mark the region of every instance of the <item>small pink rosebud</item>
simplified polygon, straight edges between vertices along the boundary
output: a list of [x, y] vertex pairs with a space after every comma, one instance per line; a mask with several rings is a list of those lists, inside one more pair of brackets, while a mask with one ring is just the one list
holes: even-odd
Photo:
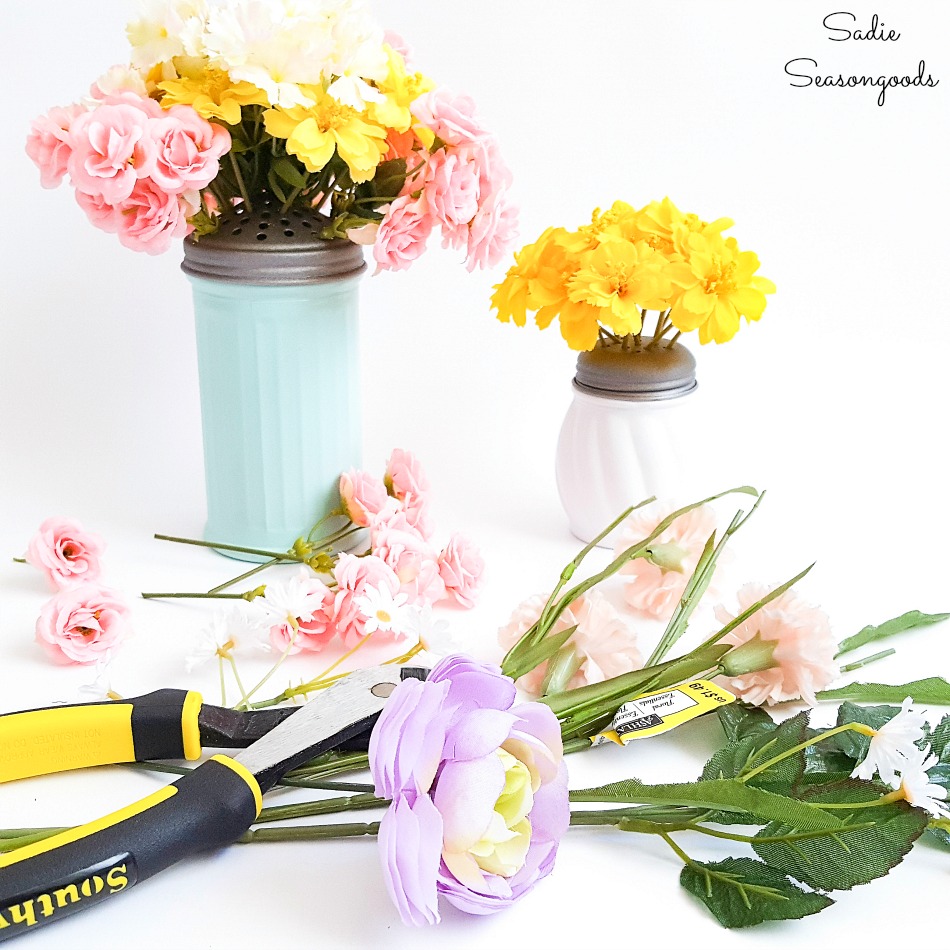
[[362, 527], [368, 526], [372, 517], [379, 514], [387, 503], [388, 494], [382, 481], [366, 472], [353, 469], [341, 476], [339, 486], [340, 495], [344, 511], [353, 523]]
[[461, 606], [467, 608], [473, 608], [481, 585], [485, 566], [484, 561], [477, 547], [463, 535], [453, 534], [439, 557], [439, 573], [448, 594]]
[[36, 623], [36, 640], [54, 662], [65, 664], [92, 664], [116, 647], [128, 632], [129, 609], [117, 592], [95, 584], [83, 585], [62, 591], [45, 604]]
[[99, 577], [101, 568], [99, 559], [104, 549], [104, 543], [98, 535], [85, 531], [77, 521], [68, 518], [52, 517], [45, 520], [31, 540], [24, 558], [45, 575], [52, 589], [56, 590], [96, 581]]

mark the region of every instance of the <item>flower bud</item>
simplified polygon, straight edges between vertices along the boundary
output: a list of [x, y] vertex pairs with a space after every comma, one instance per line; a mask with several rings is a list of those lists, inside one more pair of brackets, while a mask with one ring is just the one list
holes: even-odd
[[763, 640], [757, 632], [754, 637], [725, 654], [719, 661], [723, 674], [729, 677], [734, 677], [771, 668], [777, 665], [773, 656], [778, 641], [772, 640]]
[[680, 573], [684, 572], [684, 560], [688, 554], [687, 550], [675, 543], [661, 543], [652, 545], [646, 552], [646, 559], [664, 571], [674, 571]]

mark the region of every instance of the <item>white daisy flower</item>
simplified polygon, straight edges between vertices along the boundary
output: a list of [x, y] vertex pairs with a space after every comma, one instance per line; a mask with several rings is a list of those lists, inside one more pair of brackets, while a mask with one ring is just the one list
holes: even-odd
[[82, 703], [94, 703], [109, 700], [114, 700], [122, 698], [112, 690], [110, 670], [109, 669], [113, 659], [113, 655], [110, 650], [102, 657], [98, 659], [95, 665], [95, 676], [92, 681], [79, 687], [78, 692], [78, 701]]
[[414, 605], [407, 608], [406, 613], [405, 632], [416, 639], [426, 652], [441, 657], [464, 651], [461, 644], [452, 632], [447, 621], [436, 617], [431, 604], [426, 603], [422, 605]]
[[399, 635], [404, 633], [407, 611], [405, 607], [408, 595], [401, 593], [394, 594], [385, 586], [375, 587], [367, 586], [361, 596], [355, 599], [355, 606], [366, 619], [364, 630], [367, 635], [379, 630], [386, 631]]
[[926, 811], [933, 816], [939, 818], [950, 818], [950, 808], [946, 803], [948, 795], [947, 789], [937, 784], [931, 783], [926, 771], [938, 763], [938, 758], [928, 750], [922, 751], [914, 746], [914, 756], [906, 761], [900, 777], [900, 787], [907, 802]]
[[923, 738], [926, 721], [923, 713], [911, 709], [912, 699], [908, 696], [902, 704], [901, 711], [872, 734], [868, 752], [865, 758], [852, 773], [852, 777], [870, 780], [877, 771], [882, 781], [896, 788], [900, 785], [896, 773], [903, 774], [905, 767], [920, 753], [915, 743]]
[[[250, 623], [245, 611], [236, 609], [231, 611], [219, 611], [214, 614], [210, 623], [197, 634], [190, 653], [185, 658], [186, 672], [191, 672], [196, 668], [218, 657], [226, 658], [240, 651], [246, 651], [251, 642], [257, 640], [258, 629]], [[264, 645], [258, 641], [258, 645], [263, 649]]]

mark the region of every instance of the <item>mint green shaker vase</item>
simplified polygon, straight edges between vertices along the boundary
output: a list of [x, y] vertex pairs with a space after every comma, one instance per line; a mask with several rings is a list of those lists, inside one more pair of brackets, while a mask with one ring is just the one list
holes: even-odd
[[[277, 203], [261, 197], [250, 210], [239, 206], [223, 214], [216, 233], [185, 239], [183, 269], [192, 283], [196, 328], [207, 502], [206, 540], [267, 551], [284, 551], [339, 506], [338, 483], [341, 472], [360, 464], [361, 444], [358, 332], [358, 283], [365, 266], [362, 248], [346, 240], [325, 241], [316, 236], [325, 222], [307, 209], [283, 212]], [[244, 560], [262, 560], [264, 556], [223, 551]], [[328, 534], [335, 526], [332, 518], [324, 522], [319, 533]]]

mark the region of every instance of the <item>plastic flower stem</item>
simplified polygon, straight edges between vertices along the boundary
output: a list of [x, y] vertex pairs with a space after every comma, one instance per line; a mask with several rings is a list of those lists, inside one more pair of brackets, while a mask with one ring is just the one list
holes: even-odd
[[28, 563], [26, 559], [22, 558], [15, 557], [11, 559], [14, 563], [26, 564]]
[[290, 194], [286, 201], [281, 205], [281, 212], [286, 213], [303, 190], [302, 186], [295, 188]]
[[306, 559], [293, 552], [277, 552], [270, 550], [260, 549], [203, 540], [156, 534], [152, 536], [158, 540], [162, 540], [216, 549], [247, 553], [276, 559], [282, 561], [292, 561], [299, 562]]
[[219, 681], [221, 696], [221, 706], [227, 706], [226, 688], [224, 672], [224, 660], [220, 653], [217, 657], [218, 663]]
[[674, 335], [667, 343], [665, 348], [668, 349], [672, 349], [672, 348], [682, 334], [682, 331], [677, 331]]
[[691, 615], [708, 588], [713, 575], [716, 563], [729, 540], [755, 513], [765, 496], [764, 491], [758, 495], [749, 513], [738, 511], [723, 534], [718, 544], [713, 547], [715, 532], [709, 539], [679, 602], [657, 646], [645, 665], [650, 666], [660, 661], [685, 632]]
[[738, 776], [737, 780], [744, 783], [753, 777], [763, 772], [787, 758], [835, 735], [851, 731], [867, 736], [875, 735], [874, 730], [870, 727], [860, 723], [846, 723], [818, 735], [806, 741], [786, 750], [752, 769]]
[[66, 827], [52, 828], [18, 829], [10, 829], [6, 831], [0, 832], [0, 852], [8, 852], [41, 841], [70, 829]]
[[897, 652], [893, 647], [864, 658], [842, 666], [840, 670], [842, 673], [855, 671], [876, 661], [892, 655]]
[[279, 563], [279, 559], [274, 558], [256, 566], [249, 570], [214, 587], [207, 592], [210, 594], [215, 594], [270, 567]]
[[251, 829], [238, 839], [236, 843], [259, 843], [293, 841], [304, 841], [334, 839], [361, 836], [375, 836], [379, 832], [380, 822], [370, 823], [343, 823], [274, 828]]
[[[296, 774], [296, 770], [278, 781], [278, 785], [289, 787], [302, 787], [310, 789], [343, 792], [352, 792], [365, 793], [373, 790], [374, 786], [364, 783], [341, 782], [331, 780], [309, 779], [304, 780], [291, 777]], [[181, 776], [193, 771], [192, 767], [175, 766], [166, 763], [144, 762], [121, 763], [124, 767], [144, 771], [172, 774]], [[0, 831], [0, 839], [4, 835]]]
[[[241, 680], [236, 662], [232, 654], [228, 652], [227, 657], [229, 663], [237, 686], [241, 694], [241, 702], [246, 701], [248, 695]], [[224, 699], [222, 699], [222, 705], [226, 705]], [[223, 663], [222, 665], [222, 678], [223, 676]], [[223, 694], [223, 685], [222, 687], [222, 696]], [[224, 660], [220, 656], [219, 659]]]
[[840, 803], [816, 803], [821, 809], [855, 809], [881, 806], [905, 800], [906, 796], [903, 787], [875, 799], [862, 802]]
[[236, 183], [243, 199], [248, 212], [253, 212], [254, 209], [249, 197], [240, 168], [233, 151], [229, 151], [228, 155], [234, 174]]
[[387, 806], [390, 801], [376, 797], [373, 792], [303, 803], [262, 808], [254, 824], [337, 813], [349, 810], [362, 810]]
[[368, 752], [353, 752], [351, 753], [330, 753], [328, 758], [320, 757], [311, 764], [294, 770], [284, 779], [287, 783], [301, 787], [320, 787], [309, 783], [318, 782], [328, 777], [352, 771], [366, 771], [369, 766]]
[[144, 599], [167, 599], [171, 598], [188, 599], [246, 599], [243, 593], [229, 593], [223, 592], [219, 593], [205, 592], [143, 592], [139, 595]]
[[764, 597], [757, 601], [701, 644], [698, 649], [702, 649], [720, 641], [723, 637], [737, 627], [763, 607], [780, 596], [808, 574], [815, 565], [814, 562], [792, 578], [770, 592]]
[[287, 645], [276, 662], [258, 683], [248, 692], [244, 693], [241, 700], [234, 708], [243, 710], [251, 709], [249, 701], [252, 696], [268, 681], [282, 664], [289, 654], [294, 644], [299, 633], [299, 628], [296, 622], [292, 621], [294, 631]]

